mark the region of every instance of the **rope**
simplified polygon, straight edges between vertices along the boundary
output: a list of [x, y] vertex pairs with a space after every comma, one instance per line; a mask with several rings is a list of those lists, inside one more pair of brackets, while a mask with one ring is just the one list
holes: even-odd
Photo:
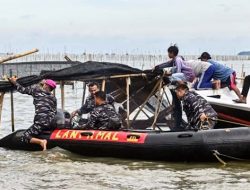
[[224, 165], [226, 165], [226, 161], [225, 163], [219, 156], [224, 156], [222, 157], [228, 158], [232, 160], [243, 161], [250, 161], [249, 159], [244, 159], [231, 156], [219, 153], [217, 150], [212, 150], [213, 154], [218, 160], [220, 162]]
[[220, 121], [232, 124], [244, 126], [246, 127], [250, 127], [250, 125], [240, 123], [226, 120], [220, 119], [214, 119], [210, 118], [211, 120], [216, 121]]
[[225, 166], [227, 163], [222, 160], [219, 156], [216, 150], [215, 150], [213, 154], [217, 159], [219, 162]]

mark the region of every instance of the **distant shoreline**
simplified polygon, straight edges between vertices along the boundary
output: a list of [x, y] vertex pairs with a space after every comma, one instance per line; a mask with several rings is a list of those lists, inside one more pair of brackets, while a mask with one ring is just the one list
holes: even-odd
[[[165, 61], [169, 59], [168, 58], [166, 54], [131, 54], [125, 53], [127, 54], [113, 53], [84, 53], [80, 54], [64, 53], [37, 53], [31, 55], [20, 58], [10, 61], [11, 62], [27, 62], [32, 61], [30, 62], [41, 61], [65, 61], [65, 60], [64, 56], [67, 55], [71, 60], [83, 62], [92, 60], [93, 61], [100, 61], [115, 62], [127, 64], [129, 61], [129, 63], [134, 62], [149, 62], [157, 64]], [[248, 55], [212, 55], [212, 59], [219, 61], [248, 61], [250, 60], [250, 56]], [[181, 55], [187, 60], [192, 60], [196, 59], [200, 56], [198, 55]], [[5, 54], [1, 53], [0, 57], [5, 57], [10, 55], [12, 54]]]

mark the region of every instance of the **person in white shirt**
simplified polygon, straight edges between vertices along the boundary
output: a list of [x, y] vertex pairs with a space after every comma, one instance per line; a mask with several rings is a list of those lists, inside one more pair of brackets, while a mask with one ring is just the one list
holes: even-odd
[[194, 88], [198, 90], [201, 89], [212, 89], [213, 85], [212, 80], [211, 82], [214, 73], [215, 71], [215, 66], [207, 62], [196, 60], [188, 60], [190, 61], [185, 61], [185, 64], [190, 67], [191, 67], [195, 74], [195, 75], [198, 79], [199, 80], [195, 83]]

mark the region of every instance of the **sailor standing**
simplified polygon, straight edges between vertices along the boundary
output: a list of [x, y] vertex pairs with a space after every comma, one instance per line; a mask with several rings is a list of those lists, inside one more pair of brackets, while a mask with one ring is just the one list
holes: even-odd
[[25, 131], [21, 138], [22, 141], [26, 143], [30, 143], [39, 144], [45, 151], [47, 148], [47, 140], [43, 139], [40, 139], [33, 137], [39, 135], [42, 131], [51, 129], [51, 125], [55, 117], [57, 110], [57, 101], [55, 97], [51, 92], [56, 88], [56, 83], [52, 80], [49, 79], [44, 81], [42, 88], [38, 87], [39, 86], [31, 87], [33, 86], [25, 87], [24, 87], [17, 82], [17, 78], [9, 78], [10, 82], [16, 86], [18, 92], [19, 92], [23, 94], [27, 94], [32, 96], [34, 100], [33, 103], [35, 107], [35, 111], [34, 122], [32, 126]]

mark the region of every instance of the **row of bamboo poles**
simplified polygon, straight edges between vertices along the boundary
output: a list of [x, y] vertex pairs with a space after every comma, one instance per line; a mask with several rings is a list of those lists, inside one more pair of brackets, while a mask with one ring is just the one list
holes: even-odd
[[[73, 61], [79, 61], [83, 62], [88, 60], [99, 61], [109, 61], [122, 63], [129, 62], [158, 62], [165, 61], [168, 59], [167, 54], [154, 54], [150, 53], [144, 54], [140, 54], [118, 53], [84, 53], [80, 54], [68, 53], [42, 53], [38, 54], [34, 54], [27, 57], [23, 57], [18, 60], [17, 60], [13, 62], [20, 61], [26, 61], [24, 62], [31, 61], [64, 61], [65, 54], [66, 55], [68, 55], [71, 59]], [[213, 59], [220, 61], [250, 61], [250, 56], [227, 55], [212, 55]], [[183, 55], [183, 57], [187, 60], [192, 60], [196, 59], [200, 56], [198, 55]], [[6, 54], [6, 56], [10, 55], [11, 54]]]

